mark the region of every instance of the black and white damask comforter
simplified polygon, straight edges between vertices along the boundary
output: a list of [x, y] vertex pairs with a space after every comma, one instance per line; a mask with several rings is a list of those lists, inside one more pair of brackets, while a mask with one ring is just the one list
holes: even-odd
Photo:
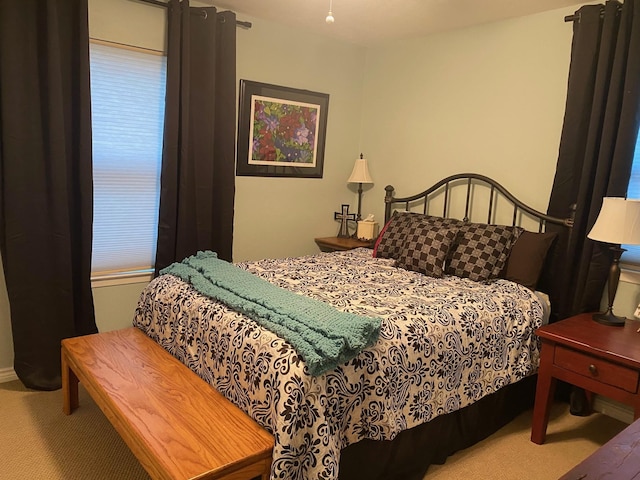
[[310, 376], [303, 362], [288, 343], [246, 317], [201, 295], [185, 282], [169, 274], [156, 278], [142, 293], [133, 322], [272, 433], [275, 439], [271, 479], [337, 479], [341, 449], [362, 439], [392, 440], [399, 432], [461, 408], [537, 371], [539, 347], [534, 331], [543, 322], [543, 304], [533, 291], [503, 279], [484, 284], [451, 276], [438, 279], [393, 267], [394, 260], [372, 258], [368, 248], [345, 252], [327, 253], [303, 257], [242, 263], [237, 265], [279, 286], [327, 302], [339, 310], [382, 318], [380, 340], [343, 366], [317, 377]]

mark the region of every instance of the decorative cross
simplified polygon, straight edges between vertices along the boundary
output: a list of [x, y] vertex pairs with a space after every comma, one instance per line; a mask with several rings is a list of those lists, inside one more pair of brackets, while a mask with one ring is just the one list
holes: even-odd
[[342, 204], [341, 208], [342, 212], [334, 212], [334, 220], [340, 220], [341, 224], [340, 229], [338, 235], [339, 238], [346, 238], [350, 237], [348, 227], [348, 220], [356, 221], [356, 214], [352, 213], [349, 213], [349, 204]]

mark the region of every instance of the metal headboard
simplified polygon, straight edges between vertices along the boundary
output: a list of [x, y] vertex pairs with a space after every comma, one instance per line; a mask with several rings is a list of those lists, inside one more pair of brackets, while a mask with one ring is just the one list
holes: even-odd
[[[479, 174], [469, 173], [463, 173], [450, 176], [438, 182], [423, 192], [407, 197], [393, 197], [394, 187], [390, 185], [385, 187], [386, 192], [385, 199], [385, 223], [390, 219], [394, 210], [398, 210], [400, 205], [406, 211], [414, 211], [422, 205], [422, 213], [445, 217], [449, 217], [451, 193], [454, 188], [458, 189], [466, 187], [463, 221], [469, 221], [470, 210], [473, 204], [473, 198], [476, 185], [484, 186], [489, 189], [487, 212], [487, 223], [492, 223], [495, 207], [499, 195], [513, 206], [512, 225], [519, 225], [523, 214], [538, 222], [538, 231], [543, 232], [547, 223], [562, 225], [568, 228], [572, 228], [575, 214], [575, 207], [566, 218], [559, 218], [545, 214], [527, 205], [519, 200], [500, 184], [491, 178]], [[429, 212], [430, 200], [437, 195], [444, 195], [442, 202], [442, 212]]]

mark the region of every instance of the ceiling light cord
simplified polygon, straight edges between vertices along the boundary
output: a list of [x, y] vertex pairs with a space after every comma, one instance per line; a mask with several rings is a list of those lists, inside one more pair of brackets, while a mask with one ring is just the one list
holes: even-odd
[[325, 20], [326, 22], [326, 23], [330, 24], [334, 23], [335, 20], [332, 13], [332, 0], [330, 0], [329, 11], [327, 16]]

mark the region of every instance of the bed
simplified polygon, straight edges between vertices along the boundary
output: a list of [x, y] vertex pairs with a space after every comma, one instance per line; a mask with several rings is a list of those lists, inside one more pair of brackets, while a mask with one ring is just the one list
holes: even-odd
[[[521, 203], [497, 182], [475, 173], [450, 176], [417, 195], [395, 198], [393, 187], [386, 187], [384, 227], [373, 250], [365, 248], [293, 258], [260, 260], [235, 264], [241, 270], [288, 291], [332, 306], [339, 311], [379, 321], [379, 332], [375, 341], [333, 368], [312, 375], [303, 357], [292, 345], [253, 317], [207, 296], [176, 274], [167, 273], [155, 278], [141, 294], [133, 323], [272, 433], [275, 439], [271, 479], [422, 478], [430, 463], [443, 463], [448, 455], [489, 435], [532, 404], [535, 373], [538, 365], [539, 343], [533, 331], [549, 319], [549, 301], [536, 284], [548, 265], [555, 234], [544, 233], [548, 223], [570, 229], [571, 218], [552, 218]], [[518, 254], [528, 266], [512, 264]]]

